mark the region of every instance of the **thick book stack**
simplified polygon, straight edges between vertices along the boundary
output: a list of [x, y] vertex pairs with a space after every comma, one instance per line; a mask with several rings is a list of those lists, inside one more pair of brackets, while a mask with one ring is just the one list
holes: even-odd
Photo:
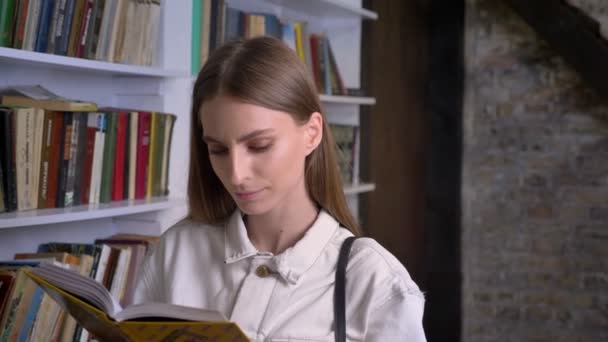
[[20, 211], [34, 209], [57, 208], [124, 200], [147, 199], [168, 194], [168, 166], [172, 130], [176, 116], [169, 114], [105, 108], [76, 111], [66, 111], [36, 105], [31, 99], [32, 107], [0, 107], [0, 185], [0, 211]]
[[224, 43], [231, 40], [261, 36], [272, 36], [282, 40], [293, 49], [313, 74], [319, 93], [331, 95], [349, 95], [341, 77], [329, 40], [324, 34], [309, 34], [308, 22], [282, 22], [275, 16], [271, 14], [255, 13], [246, 13], [228, 6], [224, 0], [193, 0], [192, 61], [192, 73], [196, 75], [208, 57], [210, 52]]
[[0, 5], [0, 46], [66, 56], [100, 60], [119, 63], [142, 65], [154, 65], [156, 56], [160, 21], [160, 0], [1, 0]]
[[14, 261], [0, 261], [0, 323], [1, 341], [32, 341], [85, 342], [89, 340], [89, 334], [77, 324], [73, 317], [66, 313], [58, 303], [47, 294], [33, 281], [25, 275], [28, 270], [41, 264], [52, 264], [75, 271], [100, 283], [124, 306], [132, 304], [135, 281], [148, 248], [158, 241], [159, 237], [139, 235], [118, 234], [106, 239], [97, 241], [93, 244], [83, 244], [54, 242], [40, 245], [36, 253], [16, 253]]
[[358, 171], [359, 167], [359, 127], [348, 125], [330, 124], [330, 130], [335, 141], [336, 151], [340, 173], [342, 178], [343, 184], [353, 184], [358, 183], [359, 179]]

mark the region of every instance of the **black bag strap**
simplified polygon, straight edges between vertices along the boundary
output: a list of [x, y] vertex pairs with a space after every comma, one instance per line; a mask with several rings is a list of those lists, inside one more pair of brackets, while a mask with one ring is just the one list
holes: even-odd
[[346, 342], [345, 296], [346, 270], [352, 245], [358, 237], [352, 236], [346, 239], [343, 243], [340, 250], [337, 264], [334, 293], [334, 311], [335, 333], [335, 338], [336, 342]]

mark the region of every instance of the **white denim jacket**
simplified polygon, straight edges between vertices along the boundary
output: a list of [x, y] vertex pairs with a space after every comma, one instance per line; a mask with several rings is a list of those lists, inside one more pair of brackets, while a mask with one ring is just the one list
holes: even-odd
[[[224, 226], [212, 226], [185, 221], [166, 231], [158, 246], [147, 258], [136, 288], [135, 302], [165, 302], [220, 311], [239, 325], [252, 341], [334, 341], [334, 318], [333, 301], [335, 270], [341, 243], [352, 234], [325, 211], [321, 211], [313, 225], [301, 240], [279, 255], [257, 251], [248, 237], [241, 213], [237, 210]], [[346, 332], [348, 341], [406, 341], [417, 342], [426, 340], [422, 325], [424, 297], [406, 270], [398, 260], [374, 240], [366, 238], [357, 240], [352, 248], [346, 275]], [[269, 273], [259, 272], [265, 266]]]

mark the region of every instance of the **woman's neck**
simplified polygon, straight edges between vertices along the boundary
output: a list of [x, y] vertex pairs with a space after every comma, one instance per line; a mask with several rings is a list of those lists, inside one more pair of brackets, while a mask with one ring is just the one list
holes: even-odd
[[247, 216], [244, 218], [250, 240], [259, 251], [266, 251], [278, 255], [299, 241], [315, 221], [319, 211], [317, 206], [304, 189], [303, 194], [282, 201], [282, 205], [262, 215]]

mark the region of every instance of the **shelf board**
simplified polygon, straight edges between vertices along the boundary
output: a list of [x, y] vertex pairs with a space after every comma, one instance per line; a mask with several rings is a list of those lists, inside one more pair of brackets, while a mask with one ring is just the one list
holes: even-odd
[[325, 103], [353, 104], [362, 105], [375, 105], [376, 101], [375, 97], [366, 97], [344, 96], [329, 95], [323, 94], [319, 95], [321, 101]]
[[358, 183], [360, 184], [349, 185], [344, 187], [344, 191], [345, 195], [352, 195], [369, 192], [374, 191], [376, 187], [374, 183]]
[[259, 6], [265, 4], [278, 6], [288, 10], [303, 14], [311, 17], [332, 19], [339, 18], [354, 18], [374, 20], [378, 19], [378, 13], [366, 9], [359, 6], [353, 5], [343, 0], [316, 0], [314, 1], [306, 0], [228, 0], [228, 4], [234, 7], [242, 10], [254, 12], [259, 10]]
[[87, 59], [63, 56], [4, 47], [0, 47], [0, 63], [7, 62], [14, 64], [48, 67], [59, 69], [75, 71], [83, 71], [110, 75], [123, 76], [150, 77], [185, 77], [189, 76], [189, 71], [170, 70], [154, 67], [121, 64]]
[[170, 199], [162, 197], [145, 200], [130, 200], [120, 201], [103, 204], [84, 205], [72, 207], [22, 211], [0, 214], [0, 229], [5, 228], [11, 228], [36, 225], [79, 221], [128, 215], [163, 210], [185, 205], [185, 201], [177, 199]]
[[321, 0], [313, 1], [291, 0], [265, 0], [267, 1], [295, 11], [317, 17], [359, 17], [362, 19], [378, 20], [378, 15], [377, 13], [348, 3], [343, 0]]

